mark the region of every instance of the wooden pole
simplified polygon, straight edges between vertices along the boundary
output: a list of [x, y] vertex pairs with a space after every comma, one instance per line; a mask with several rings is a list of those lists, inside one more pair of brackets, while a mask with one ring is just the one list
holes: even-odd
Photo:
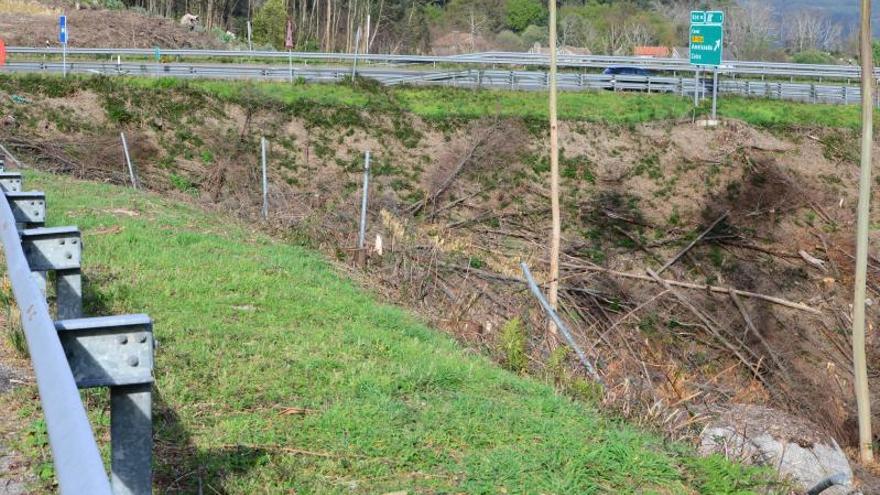
[[[556, 0], [549, 0], [549, 38], [550, 60], [549, 87], [549, 114], [550, 136], [551, 194], [552, 229], [550, 247], [550, 275], [548, 295], [548, 302], [551, 308], [557, 309], [559, 274], [559, 263], [561, 228], [559, 190], [559, 159], [558, 136], [557, 107], [557, 51]], [[555, 323], [551, 319], [548, 325], [548, 330], [553, 339], [551, 339], [551, 346], [555, 346], [557, 342], [557, 329]]]
[[873, 462], [871, 416], [866, 360], [865, 341], [865, 309], [867, 262], [869, 238], [869, 215], [871, 186], [873, 115], [872, 99], [873, 87], [873, 60], [871, 24], [870, 20], [871, 10], [870, 0], [862, 0], [860, 33], [862, 133], [861, 138], [861, 163], [857, 217], [856, 262], [853, 313], [853, 331], [852, 342], [853, 348], [854, 382], [859, 428], [859, 447], [860, 459], [865, 465]]

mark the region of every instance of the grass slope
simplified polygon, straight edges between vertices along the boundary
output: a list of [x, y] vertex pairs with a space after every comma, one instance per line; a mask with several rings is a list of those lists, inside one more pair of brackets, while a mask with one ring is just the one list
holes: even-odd
[[[43, 95], [58, 98], [69, 97], [84, 89], [92, 89], [105, 96], [111, 118], [122, 124], [127, 122], [126, 112], [112, 111], [109, 107], [124, 110], [124, 102], [112, 95], [122, 90], [149, 99], [162, 99], [170, 89], [187, 89], [192, 97], [218, 98], [247, 106], [285, 106], [289, 108], [329, 109], [361, 111], [371, 115], [400, 115], [407, 112], [436, 123], [455, 122], [487, 117], [522, 118], [536, 129], [546, 129], [547, 109], [546, 93], [534, 91], [476, 90], [436, 87], [407, 87], [381, 88], [375, 82], [359, 80], [357, 84], [301, 84], [197, 79], [73, 77], [66, 79], [54, 76], [0, 74], [0, 87], [10, 94]], [[561, 120], [626, 125], [670, 119], [691, 119], [694, 115], [691, 99], [667, 94], [617, 93], [605, 91], [563, 92], [559, 95], [559, 116]], [[807, 127], [860, 128], [859, 105], [836, 105], [814, 104], [756, 98], [720, 97], [718, 107], [719, 116], [738, 119], [755, 126], [778, 129]], [[709, 114], [711, 101], [707, 100], [696, 111], [697, 116]]]
[[[545, 121], [548, 115], [546, 94], [538, 91], [477, 90], [435, 87], [404, 87], [391, 89], [387, 93], [393, 102], [402, 109], [429, 120], [470, 119], [493, 116]], [[560, 92], [559, 97], [559, 119], [566, 120], [628, 125], [652, 121], [685, 118], [693, 116], [692, 99], [668, 94], [621, 93], [603, 91], [586, 91], [582, 92]], [[752, 125], [771, 128], [809, 127], [860, 128], [859, 105], [838, 105], [816, 104], [757, 98], [729, 97], [719, 97], [718, 114], [722, 117], [740, 119]], [[343, 85], [293, 85], [282, 83], [251, 83], [200, 80], [189, 83], [214, 95], [229, 98], [239, 97], [244, 92], [254, 92], [262, 97], [289, 104], [305, 100], [327, 105], [341, 105], [363, 106], [379, 103], [375, 98], [371, 98], [362, 90]], [[711, 100], [706, 100], [697, 111], [697, 115], [709, 115]], [[162, 85], [161, 81], [141, 79], [141, 84]]]
[[[158, 492], [195, 492], [202, 482], [206, 493], [383, 493], [397, 489], [418, 493], [703, 493], [712, 494], [749, 493], [762, 475], [715, 458], [699, 459], [683, 446], [665, 442], [599, 414], [593, 406], [557, 395], [551, 387], [500, 369], [484, 357], [463, 351], [450, 338], [431, 330], [400, 309], [379, 303], [346, 280], [315, 254], [257, 233], [223, 216], [211, 215], [154, 195], [43, 174], [26, 173], [26, 186], [47, 191], [51, 225], [77, 224], [84, 233], [87, 315], [145, 311], [153, 317], [158, 341], [155, 410]], [[106, 393], [87, 393], [98, 434], [107, 437]], [[26, 409], [35, 411], [33, 389], [19, 397]], [[282, 414], [282, 408], [307, 408], [307, 414]]]

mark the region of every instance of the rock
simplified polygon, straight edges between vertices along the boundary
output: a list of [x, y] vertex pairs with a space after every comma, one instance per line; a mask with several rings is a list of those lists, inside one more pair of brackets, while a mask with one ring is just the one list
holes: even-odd
[[808, 490], [827, 477], [841, 473], [848, 482], [843, 486], [834, 486], [821, 493], [829, 495], [845, 495], [851, 493], [853, 473], [845, 454], [834, 439], [823, 433], [819, 427], [805, 420], [780, 411], [759, 406], [745, 405], [735, 405], [721, 413], [705, 427], [700, 437], [700, 455], [720, 454], [732, 460], [748, 464], [773, 467], [784, 477], [789, 479], [803, 490]]

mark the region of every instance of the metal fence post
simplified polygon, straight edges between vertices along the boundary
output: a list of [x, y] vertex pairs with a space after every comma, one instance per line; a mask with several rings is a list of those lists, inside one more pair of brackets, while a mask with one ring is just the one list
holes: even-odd
[[264, 136], [261, 139], [261, 159], [262, 181], [262, 215], [264, 220], [268, 220], [269, 206], [268, 188], [267, 167], [267, 141]]
[[717, 120], [717, 105], [718, 83], [718, 71], [716, 66], [713, 72], [713, 83], [712, 106], [712, 120]]
[[138, 189], [138, 185], [136, 177], [130, 157], [129, 151], [124, 133], [122, 131], [120, 134], [123, 146], [124, 154], [132, 185], [133, 188]]
[[364, 163], [363, 182], [362, 196], [358, 241], [358, 250], [362, 252], [365, 247], [365, 243], [367, 216], [370, 170], [370, 152], [368, 149], [365, 153]]

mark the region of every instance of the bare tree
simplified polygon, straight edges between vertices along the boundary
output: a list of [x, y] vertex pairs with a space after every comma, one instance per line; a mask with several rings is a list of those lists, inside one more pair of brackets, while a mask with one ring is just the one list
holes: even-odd
[[778, 31], [773, 8], [769, 3], [759, 0], [745, 0], [726, 17], [726, 31], [727, 37], [726, 44], [731, 56], [738, 59], [754, 59], [759, 60], [768, 56], [772, 50]]
[[560, 23], [561, 32], [560, 41], [561, 45], [568, 46], [589, 47], [591, 50], [597, 42], [598, 38], [598, 32], [592, 23], [581, 15], [566, 15]]
[[791, 51], [798, 52], [813, 50], [834, 51], [840, 48], [842, 37], [842, 29], [840, 25], [831, 22], [829, 18], [818, 11], [804, 9], [787, 18], [785, 36], [786, 45]]
[[626, 52], [631, 52], [634, 47], [639, 46], [644, 46], [649, 45], [656, 41], [656, 34], [654, 29], [648, 24], [638, 19], [626, 21], [623, 27], [623, 37], [624, 45], [620, 48]]

